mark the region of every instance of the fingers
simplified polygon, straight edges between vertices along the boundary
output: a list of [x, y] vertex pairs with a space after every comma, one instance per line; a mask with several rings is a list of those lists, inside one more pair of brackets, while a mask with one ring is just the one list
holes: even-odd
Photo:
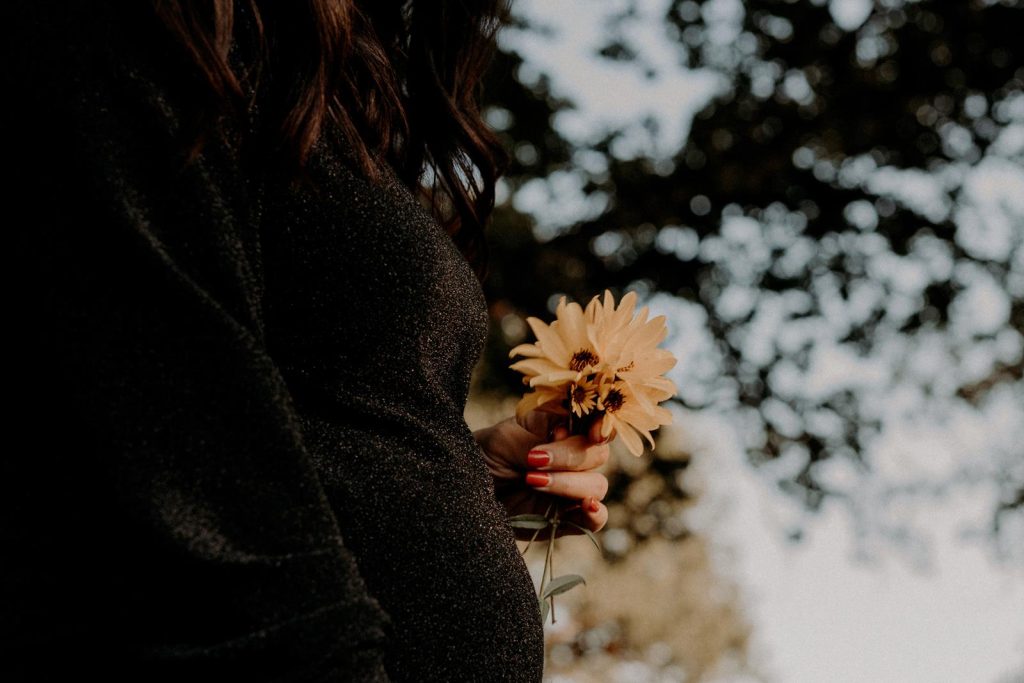
[[590, 427], [588, 432], [589, 440], [594, 443], [607, 443], [613, 441], [616, 435], [614, 426], [606, 440], [601, 436], [601, 432], [604, 418], [602, 414], [602, 417], [594, 422]]
[[[588, 498], [581, 501], [580, 507], [569, 513], [568, 519], [578, 525], [592, 532], [596, 532], [602, 529], [606, 524], [608, 520], [608, 508], [598, 500], [594, 498]], [[566, 533], [582, 533], [575, 529], [570, 525], [566, 525]]]
[[550, 472], [530, 471], [525, 478], [525, 483], [536, 490], [562, 497], [576, 499], [596, 498], [600, 502], [608, 492], [608, 480], [602, 473], [590, 471], [558, 471]]
[[[574, 464], [581, 456], [567, 456], [565, 449], [588, 448], [592, 445], [609, 444], [615, 437], [614, 427], [607, 438], [601, 438], [603, 416], [592, 424], [585, 435], [571, 437], [563, 416], [535, 409], [527, 412], [523, 423], [511, 417], [501, 425], [498, 449], [505, 460], [523, 467], [538, 467], [536, 459], [527, 457], [532, 450], [544, 451], [552, 456], [552, 464], [547, 465], [545, 469], [584, 469]], [[598, 466], [607, 460], [607, 453], [588, 454], [590, 464], [586, 468]], [[558, 446], [564, 442], [568, 442], [567, 446]]]
[[[590, 442], [595, 443], [608, 443], [615, 439], [615, 431], [614, 426], [610, 431], [610, 433], [607, 438], [601, 436], [602, 427], [604, 415], [591, 424], [587, 431], [587, 435]], [[563, 417], [556, 415], [554, 420], [549, 423], [555, 427], [549, 434], [549, 440], [555, 441], [567, 438], [570, 434], [569, 429], [565, 426]], [[535, 418], [534, 421], [540, 423], [544, 421], [540, 418]], [[538, 431], [534, 433], [542, 433]]]
[[[537, 409], [533, 409], [527, 413], [521, 422], [516, 419], [516, 424], [539, 439], [546, 440], [560, 440], [569, 436], [569, 432], [565, 424], [566, 416], [559, 414]], [[601, 436], [603, 416], [591, 424], [588, 433], [589, 440], [594, 443], [611, 442], [615, 437], [615, 431], [613, 427], [610, 434], [606, 439]]]
[[544, 441], [546, 436], [539, 436], [523, 427], [515, 418], [510, 417], [489, 428], [474, 433], [481, 447], [485, 461], [492, 475], [498, 479], [520, 479], [523, 471], [528, 465], [528, 453]]
[[[522, 420], [512, 418], [513, 422], [526, 432], [541, 440], [558, 440], [566, 438], [569, 434], [566, 424], [566, 416], [536, 408], [527, 412]], [[613, 426], [607, 439], [601, 436], [602, 425], [605, 418], [603, 415], [589, 426], [587, 436], [592, 443], [606, 443], [614, 440], [616, 432]]]
[[575, 505], [565, 510], [561, 519], [572, 524], [559, 524], [558, 535], [580, 535], [584, 533], [577, 526], [594, 533], [604, 528], [608, 521], [609, 515], [608, 508], [594, 497], [587, 497]]
[[563, 423], [565, 419], [564, 416], [547, 411], [533, 409], [527, 413], [522, 423], [516, 420], [516, 424], [539, 440], [548, 440], [552, 438], [559, 438], [552, 436], [553, 430]]
[[[606, 526], [609, 516], [608, 508], [598, 500], [591, 498], [580, 500], [578, 505], [571, 506], [564, 511], [560, 518], [565, 522], [571, 522], [571, 524], [563, 523], [558, 526], [557, 536], [576, 535], [581, 535], [585, 533], [577, 526], [594, 533], [598, 532]], [[549, 532], [546, 528], [538, 533], [532, 530], [522, 529], [516, 529], [516, 535], [519, 540], [548, 540]]]
[[608, 444], [594, 444], [589, 442], [587, 438], [581, 435], [577, 435], [547, 443], [539, 444], [530, 449], [526, 456], [526, 466], [532, 469], [547, 471], [567, 470], [572, 471], [590, 470], [602, 466], [609, 459], [610, 449]]

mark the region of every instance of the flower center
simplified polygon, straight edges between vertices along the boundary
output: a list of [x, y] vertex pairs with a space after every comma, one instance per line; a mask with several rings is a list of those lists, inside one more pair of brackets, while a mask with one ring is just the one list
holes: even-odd
[[582, 403], [586, 397], [588, 391], [582, 386], [578, 385], [574, 385], [574, 388], [572, 392], [572, 397], [574, 402], [578, 403]]
[[588, 349], [582, 349], [574, 353], [569, 363], [569, 368], [577, 372], [581, 371], [589, 365], [595, 365], [599, 362], [599, 358], [595, 353]]
[[618, 389], [611, 389], [603, 400], [604, 409], [608, 412], [614, 412], [623, 406], [624, 396]]

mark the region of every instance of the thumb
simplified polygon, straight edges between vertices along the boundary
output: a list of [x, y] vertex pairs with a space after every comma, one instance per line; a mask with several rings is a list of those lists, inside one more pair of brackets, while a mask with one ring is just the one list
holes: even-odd
[[616, 433], [613, 426], [606, 439], [600, 435], [601, 433], [604, 421], [608, 418], [604, 415], [599, 419], [594, 421], [588, 432], [588, 439], [593, 443], [607, 443], [615, 439]]
[[525, 414], [521, 420], [517, 420], [522, 428], [526, 430], [542, 441], [552, 440], [552, 435], [555, 429], [560, 425], [564, 424], [565, 419], [562, 415], [534, 408]]

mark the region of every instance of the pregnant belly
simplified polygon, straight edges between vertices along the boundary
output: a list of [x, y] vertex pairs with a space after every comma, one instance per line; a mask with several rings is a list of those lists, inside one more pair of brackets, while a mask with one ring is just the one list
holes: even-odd
[[543, 634], [533, 585], [494, 491], [480, 452], [465, 424], [443, 419], [418, 434], [409, 428], [391, 429], [386, 423], [370, 424], [359, 421], [344, 424], [321, 418], [303, 417], [306, 440], [347, 545], [353, 551], [367, 585], [393, 621], [386, 662], [392, 679], [404, 681], [541, 681], [543, 665]]

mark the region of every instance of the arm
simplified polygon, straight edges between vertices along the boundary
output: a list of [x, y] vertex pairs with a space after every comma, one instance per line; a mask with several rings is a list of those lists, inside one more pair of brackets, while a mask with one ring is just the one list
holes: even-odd
[[246, 187], [226, 150], [214, 143], [195, 166], [177, 165], [182, 118], [174, 103], [179, 91], [163, 88], [157, 72], [133, 51], [148, 39], [143, 31], [134, 44], [107, 3], [63, 3], [55, 10], [33, 2], [14, 2], [2, 11], [10, 34], [3, 87], [11, 97], [3, 126], [11, 141], [5, 160], [18, 173], [5, 203], [15, 241], [12, 257], [16, 288], [8, 310], [17, 338], [8, 387], [15, 400], [14, 423], [29, 445], [3, 457], [3, 484], [2, 667], [71, 665], [85, 671], [129, 673], [137, 680], [387, 680], [381, 661], [388, 625], [386, 615], [368, 594], [314, 473], [285, 384], [262, 344], [259, 311], [258, 239], [248, 221]]

